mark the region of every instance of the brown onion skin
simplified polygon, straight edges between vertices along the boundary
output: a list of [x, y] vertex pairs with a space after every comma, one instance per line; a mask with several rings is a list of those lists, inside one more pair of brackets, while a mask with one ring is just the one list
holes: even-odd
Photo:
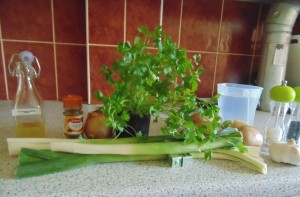
[[95, 110], [97, 111], [90, 112], [87, 117], [84, 128], [84, 133], [86, 137], [91, 139], [108, 138], [112, 138], [113, 136], [113, 134], [112, 129], [105, 125], [105, 122], [106, 118], [101, 111]]
[[239, 130], [242, 134], [243, 136], [243, 144], [247, 146], [258, 146], [258, 147], [262, 146], [263, 142], [263, 138], [260, 132], [255, 127], [247, 125], [246, 125], [239, 127], [238, 131]]
[[245, 121], [239, 120], [233, 120], [233, 123], [231, 125], [232, 128], [237, 128], [237, 129], [243, 126], [248, 126], [248, 125]]

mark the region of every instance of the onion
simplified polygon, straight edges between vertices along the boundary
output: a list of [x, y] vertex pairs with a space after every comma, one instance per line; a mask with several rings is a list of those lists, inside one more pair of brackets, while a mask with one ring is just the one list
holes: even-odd
[[191, 117], [192, 120], [195, 125], [199, 126], [207, 124], [208, 124], [212, 121], [208, 118], [204, 117], [199, 114], [201, 113], [196, 112], [192, 114]]
[[232, 128], [237, 128], [238, 129], [243, 126], [248, 126], [248, 125], [245, 121], [239, 120], [233, 120], [233, 123], [231, 125]]
[[243, 136], [243, 144], [247, 146], [261, 146], [263, 143], [263, 138], [261, 134], [258, 129], [252, 126], [246, 125], [239, 127], [239, 129], [238, 130], [242, 132]]
[[94, 138], [92, 139], [101, 138], [112, 138], [113, 136], [113, 134], [112, 129], [107, 126], [106, 126], [105, 122], [106, 118], [101, 111], [95, 110], [97, 111], [95, 111], [88, 113], [88, 116], [86, 120], [84, 128], [84, 132], [87, 138]]

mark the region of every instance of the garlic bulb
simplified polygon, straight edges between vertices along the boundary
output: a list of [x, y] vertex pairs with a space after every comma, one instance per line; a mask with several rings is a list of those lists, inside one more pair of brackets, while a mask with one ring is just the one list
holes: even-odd
[[299, 145], [297, 145], [294, 139], [292, 139], [287, 142], [272, 142], [269, 147], [269, 151], [271, 159], [276, 162], [288, 163], [294, 165], [300, 165], [300, 150]]

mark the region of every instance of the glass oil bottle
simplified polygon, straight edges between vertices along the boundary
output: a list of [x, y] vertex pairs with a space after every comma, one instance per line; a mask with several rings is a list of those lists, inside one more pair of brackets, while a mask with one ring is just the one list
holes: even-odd
[[[41, 68], [38, 60], [31, 52], [27, 51], [23, 51], [19, 53], [12, 55], [8, 68], [11, 76], [17, 77], [18, 81], [18, 85], [14, 101], [13, 100], [12, 115], [15, 119], [16, 127], [16, 137], [45, 137], [45, 129], [44, 110], [43, 101], [34, 83], [34, 79], [39, 77]], [[35, 61], [37, 65], [37, 70], [31, 65]], [[12, 68], [14, 64], [16, 66]]]

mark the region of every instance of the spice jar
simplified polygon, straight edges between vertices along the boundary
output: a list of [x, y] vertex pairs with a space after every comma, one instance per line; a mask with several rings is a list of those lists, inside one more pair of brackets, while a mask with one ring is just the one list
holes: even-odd
[[78, 138], [83, 132], [83, 120], [82, 101], [82, 97], [77, 95], [68, 95], [63, 98], [63, 102], [64, 112], [63, 111], [64, 117], [64, 129], [65, 127], [64, 133], [67, 137], [72, 138]]

